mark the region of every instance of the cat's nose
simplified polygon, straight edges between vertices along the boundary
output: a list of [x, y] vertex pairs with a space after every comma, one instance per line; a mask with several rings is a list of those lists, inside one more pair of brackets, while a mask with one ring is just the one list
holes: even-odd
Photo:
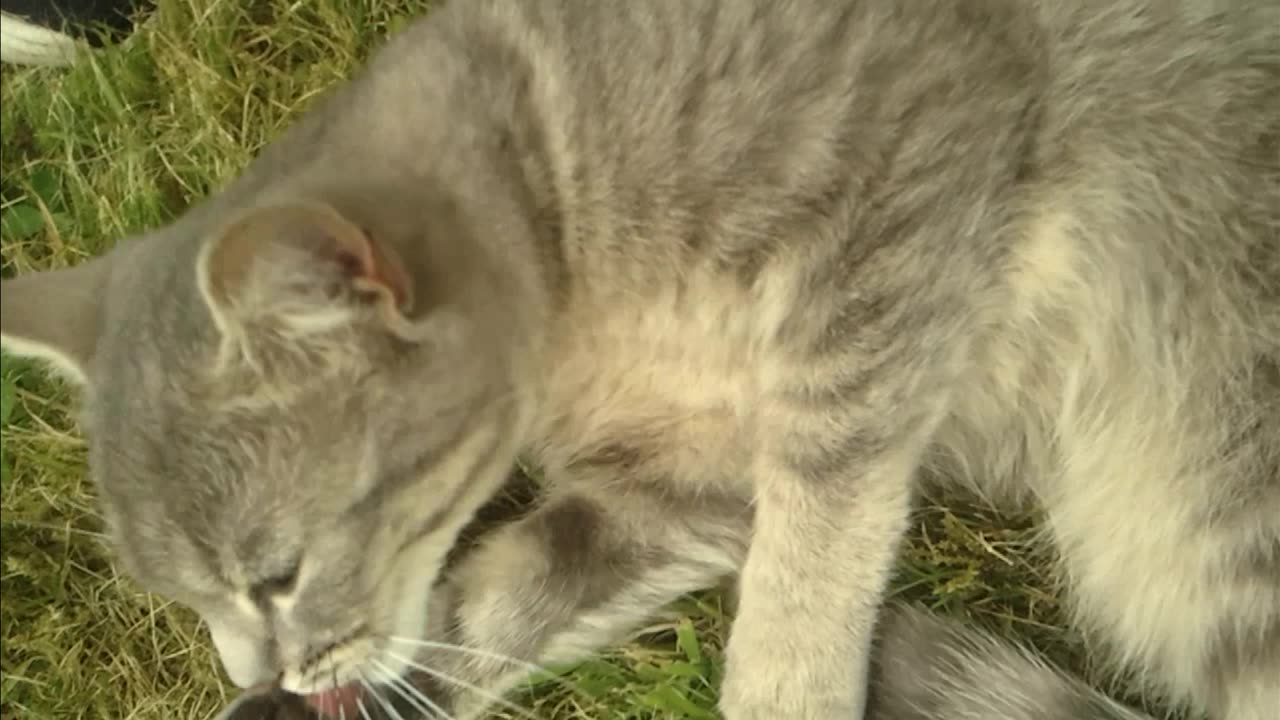
[[260, 628], [245, 627], [245, 618], [211, 615], [204, 618], [219, 657], [229, 678], [238, 688], [248, 688], [271, 682], [278, 673], [270, 653], [266, 633]]

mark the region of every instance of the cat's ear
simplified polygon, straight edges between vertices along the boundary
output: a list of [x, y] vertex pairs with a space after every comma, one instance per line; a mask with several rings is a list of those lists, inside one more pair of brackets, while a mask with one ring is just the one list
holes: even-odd
[[0, 281], [0, 343], [5, 351], [19, 357], [28, 357], [44, 361], [60, 374], [81, 385], [88, 383], [88, 369], [101, 335], [101, 312], [105, 281], [114, 253], [65, 269], [34, 273]]
[[234, 222], [208, 243], [200, 257], [198, 271], [200, 286], [219, 326], [225, 332], [260, 321], [303, 334], [324, 332], [372, 316], [385, 324], [388, 331], [412, 341], [418, 328], [408, 319], [415, 299], [411, 279], [395, 252], [332, 208], [324, 205], [295, 204], [261, 208]]

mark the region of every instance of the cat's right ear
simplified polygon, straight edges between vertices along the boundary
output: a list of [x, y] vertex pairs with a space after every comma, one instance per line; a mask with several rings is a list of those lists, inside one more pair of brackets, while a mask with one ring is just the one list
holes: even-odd
[[5, 351], [16, 356], [41, 360], [69, 379], [82, 385], [89, 381], [88, 369], [100, 339], [102, 296], [112, 254], [65, 269], [34, 273], [0, 281], [0, 343]]
[[315, 204], [292, 204], [257, 209], [232, 223], [209, 242], [200, 256], [198, 271], [200, 288], [223, 334], [254, 326], [287, 329], [293, 336], [322, 334], [348, 324], [368, 321], [371, 316], [395, 334], [411, 341], [422, 329], [408, 319], [414, 303], [414, 286], [396, 254], [330, 206]]

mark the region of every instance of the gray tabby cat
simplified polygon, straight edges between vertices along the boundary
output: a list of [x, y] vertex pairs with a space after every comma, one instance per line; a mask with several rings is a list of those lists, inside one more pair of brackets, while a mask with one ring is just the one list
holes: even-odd
[[[5, 347], [49, 360], [83, 383], [91, 468], [120, 561], [141, 583], [200, 612], [234, 683], [274, 683], [329, 711], [385, 707], [410, 677], [417, 704], [474, 719], [489, 700], [463, 685], [427, 681], [426, 666], [490, 693], [511, 688], [526, 666], [575, 660], [624, 635], [676, 596], [736, 575], [739, 600], [720, 703], [727, 720], [1134, 718], [1132, 714], [1010, 647], [881, 601], [920, 478], [929, 475], [997, 502], [1041, 505], [1081, 627], [1152, 692], [1218, 720], [1264, 720], [1280, 706], [1280, 2], [1239, 0], [1220, 12], [1185, 0], [707, 0], [681, 2], [453, 1], [403, 32], [220, 193], [173, 222], [78, 267], [3, 281]], [[493, 533], [447, 574], [440, 570], [458, 534], [523, 452], [546, 471], [551, 493], [533, 512]]]

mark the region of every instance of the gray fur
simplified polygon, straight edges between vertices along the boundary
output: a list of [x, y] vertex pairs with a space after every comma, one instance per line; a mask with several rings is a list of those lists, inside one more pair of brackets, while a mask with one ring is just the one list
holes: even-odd
[[[1280, 206], [1280, 3], [1262, 0], [1208, 4], [1170, 0], [911, 0], [715, 0], [681, 3], [454, 1], [401, 34], [225, 189], [182, 217], [78, 269], [4, 281], [2, 326], [8, 348], [51, 358], [85, 384], [91, 470], [123, 565], [150, 587], [194, 607], [207, 619], [232, 678], [244, 686], [275, 677], [302, 694], [357, 680], [375, 658], [386, 672], [409, 673], [394, 636], [434, 637], [542, 663], [577, 658], [619, 637], [678, 594], [736, 575], [740, 597], [720, 706], [728, 720], [848, 720], [865, 712], [881, 600], [922, 468], [999, 503], [1039, 503], [1081, 628], [1151, 692], [1220, 720], [1263, 720], [1280, 705]], [[545, 503], [440, 573], [458, 534], [523, 452], [544, 468], [553, 490]], [[878, 665], [923, 675], [877, 681], [876, 711], [950, 686], [945, 666], [897, 662], [890, 652]], [[518, 665], [425, 651], [411, 658], [498, 692], [522, 674]], [[1012, 652], [975, 641], [973, 657], [995, 664], [970, 679], [1006, 677]], [[461, 717], [475, 717], [487, 701], [443, 690], [439, 698]], [[1004, 717], [975, 693], [968, 717]]]

